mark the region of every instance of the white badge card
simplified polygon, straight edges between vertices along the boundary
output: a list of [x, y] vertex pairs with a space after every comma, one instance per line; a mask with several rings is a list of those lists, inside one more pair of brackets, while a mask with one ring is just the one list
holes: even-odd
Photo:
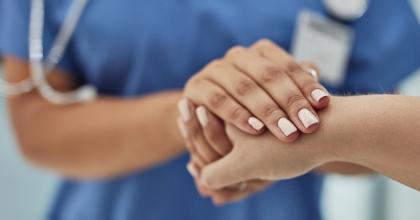
[[318, 65], [321, 72], [321, 80], [333, 86], [339, 86], [343, 83], [351, 53], [353, 40], [353, 30], [349, 27], [318, 14], [304, 9], [299, 15], [292, 45], [292, 53], [297, 61], [311, 61]]

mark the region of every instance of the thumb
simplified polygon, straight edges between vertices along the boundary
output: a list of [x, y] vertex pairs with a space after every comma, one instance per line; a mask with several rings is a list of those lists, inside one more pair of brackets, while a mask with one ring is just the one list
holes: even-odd
[[250, 168], [249, 170], [250, 163], [246, 161], [237, 154], [238, 151], [233, 150], [233, 151], [224, 157], [217, 161], [208, 165], [202, 169], [201, 178], [201, 183], [205, 186], [211, 189], [220, 189], [229, 186], [234, 185], [247, 180], [251, 179], [252, 174]]

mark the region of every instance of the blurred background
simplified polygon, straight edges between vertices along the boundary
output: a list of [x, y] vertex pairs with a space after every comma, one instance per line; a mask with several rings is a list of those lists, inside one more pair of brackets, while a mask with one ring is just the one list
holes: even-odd
[[[411, 220], [420, 219], [420, 193], [378, 175], [367, 177], [354, 177], [328, 176], [324, 187], [322, 209], [325, 220]], [[39, 220], [44, 219], [55, 190], [56, 185], [59, 180], [52, 175], [27, 164], [19, 153], [8, 118], [8, 114], [4, 99], [0, 97], [0, 220]], [[400, 85], [400, 92], [403, 94], [420, 96], [420, 70], [410, 78]], [[420, 0], [412, 0], [419, 15], [420, 13]], [[3, 74], [2, 66], [0, 61], [0, 74]]]

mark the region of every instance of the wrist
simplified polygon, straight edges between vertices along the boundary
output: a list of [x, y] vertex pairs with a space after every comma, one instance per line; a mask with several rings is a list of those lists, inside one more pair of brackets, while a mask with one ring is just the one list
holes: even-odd
[[352, 97], [336, 97], [331, 97], [329, 107], [319, 113], [321, 120], [320, 128], [315, 134], [306, 135], [301, 139], [305, 139], [305, 144], [311, 149], [315, 164], [320, 165], [331, 162], [352, 162], [357, 151], [356, 147], [358, 141], [360, 130], [358, 123], [360, 123], [360, 119], [358, 117], [360, 109], [352, 108], [360, 104], [355, 102]]

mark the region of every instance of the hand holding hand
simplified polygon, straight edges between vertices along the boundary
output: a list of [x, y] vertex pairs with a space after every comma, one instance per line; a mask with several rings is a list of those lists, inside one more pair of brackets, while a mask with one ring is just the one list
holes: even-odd
[[268, 132], [258, 137], [252, 136], [244, 133], [232, 126], [227, 125], [227, 133], [233, 144], [233, 149], [229, 154], [217, 161], [204, 167], [201, 173], [201, 182], [207, 187], [211, 189], [218, 189], [252, 179], [258, 178], [266, 180], [277, 180], [293, 178], [304, 174], [328, 161], [326, 155], [328, 154], [321, 154], [320, 146], [313, 146], [305, 147], [292, 143], [286, 144], [280, 141]]
[[203, 107], [197, 107], [187, 100], [182, 100], [183, 103], [188, 106], [189, 120], [186, 122], [179, 118], [178, 123], [181, 132], [186, 142], [187, 149], [190, 153], [191, 159], [187, 166], [188, 170], [193, 177], [198, 191], [203, 197], [211, 197], [215, 204], [220, 205], [230, 202], [238, 201], [247, 197], [266, 188], [272, 184], [272, 181], [257, 180], [252, 180], [224, 187], [223, 189], [213, 190], [209, 189], [202, 184], [200, 180], [202, 168], [210, 163], [215, 161], [228, 154], [232, 149], [232, 145], [225, 132], [224, 123], [210, 112]]
[[[269, 40], [260, 40], [249, 48], [237, 46], [229, 50], [223, 58], [213, 61], [195, 75], [188, 81], [184, 90], [184, 96], [197, 105], [204, 106], [224, 121], [234, 125], [241, 130], [250, 134], [261, 134], [265, 126], [279, 139], [286, 142], [291, 142], [297, 139], [300, 131], [304, 133], [313, 133], [318, 127], [320, 122], [315, 109], [322, 109], [328, 105], [329, 97], [324, 87], [309, 72], [305, 67], [297, 64], [289, 54]], [[187, 106], [183, 105], [180, 109], [184, 120], [187, 120]]]

